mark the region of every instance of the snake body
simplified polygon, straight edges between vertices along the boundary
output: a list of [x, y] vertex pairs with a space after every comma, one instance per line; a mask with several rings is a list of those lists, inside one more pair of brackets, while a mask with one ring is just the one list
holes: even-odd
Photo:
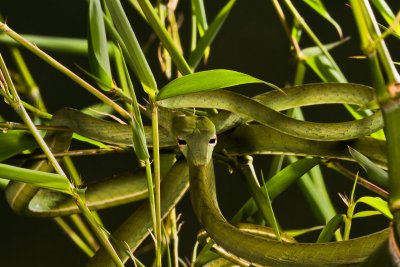
[[227, 222], [219, 209], [216, 194], [213, 164], [210, 156], [216, 143], [216, 132], [212, 122], [205, 117], [186, 116], [175, 118], [174, 127], [179, 146], [188, 163], [189, 169], [190, 188], [192, 205], [199, 221], [216, 243], [234, 255], [244, 258], [254, 264], [261, 266], [355, 266], [361, 263], [375, 249], [387, 238], [387, 230], [364, 237], [342, 242], [313, 244], [309, 243], [281, 243], [277, 241], [272, 241], [241, 231]]
[[[347, 140], [369, 135], [382, 128], [383, 122], [381, 113], [379, 111], [368, 117], [354, 121], [335, 123], [317, 123], [297, 120], [287, 116], [268, 106], [269, 101], [261, 102], [268, 98], [268, 94], [264, 97], [260, 97], [259, 101], [230, 91], [219, 90], [211, 92], [202, 92], [178, 96], [158, 101], [160, 106], [171, 108], [185, 108], [190, 107], [223, 109], [252, 119], [262, 124], [292, 136], [308, 140], [319, 140], [324, 141], [343, 140]], [[315, 85], [310, 87], [311, 90], [306, 90], [307, 87], [296, 88], [293, 90], [288, 90], [289, 94], [299, 93], [301, 97], [295, 95], [289, 96], [282, 93], [281, 99], [287, 101], [275, 101], [283, 105], [275, 105], [280, 109], [284, 109], [304, 105], [309, 102], [307, 105], [322, 103], [321, 99], [325, 99], [329, 103], [337, 103], [343, 102], [356, 103], [358, 106], [362, 102], [361, 106], [365, 106], [374, 100], [371, 89], [363, 86], [354, 86], [355, 90], [347, 88], [350, 93], [348, 102], [341, 96], [332, 94], [332, 99], [328, 101], [330, 94], [314, 98], [316, 87]], [[310, 96], [310, 101], [304, 99], [304, 95]], [[343, 85], [336, 84], [339, 88], [343, 89]], [[303, 99], [303, 101], [299, 101], [296, 99]], [[279, 97], [275, 93], [274, 97]]]
[[[170, 133], [162, 130], [161, 147], [168, 148], [176, 146], [176, 138], [189, 166], [191, 197], [194, 210], [200, 222], [212, 238], [229, 252], [247, 259], [257, 265], [296, 266], [350, 266], [360, 262], [386, 238], [387, 230], [366, 237], [337, 243], [311, 244], [287, 244], [269, 240], [241, 231], [228, 223], [219, 210], [215, 194], [215, 181], [211, 157], [216, 141], [216, 133], [221, 133], [241, 123], [254, 119], [280, 133], [282, 140], [289, 149], [273, 148], [272, 153], [308, 155], [307, 147], [314, 144], [317, 148], [313, 155], [335, 157], [349, 159], [349, 156], [342, 152], [326, 155], [326, 151], [332, 151], [331, 147], [337, 147], [344, 144], [333, 140], [346, 140], [367, 135], [382, 127], [382, 119], [379, 111], [364, 120], [332, 124], [324, 124], [295, 121], [276, 111], [309, 104], [346, 103], [366, 107], [374, 98], [372, 90], [363, 86], [351, 85], [353, 89], [342, 85], [322, 84], [284, 90], [287, 93], [273, 92], [251, 99], [229, 92], [221, 91], [209, 93], [200, 93], [163, 100], [158, 103], [166, 107], [208, 107], [226, 109], [234, 113], [221, 112], [211, 118], [213, 123], [205, 117], [188, 116], [184, 117], [177, 116], [173, 121], [173, 139]], [[19, 213], [34, 216], [59, 216], [79, 212], [72, 200], [61, 194], [19, 183], [11, 182], [6, 190], [6, 195], [11, 207]], [[97, 185], [89, 185], [87, 192], [87, 204], [92, 209], [104, 208], [146, 197], [147, 193], [144, 175], [138, 172], [135, 179], [128, 175]], [[85, 136], [109, 143], [126, 146], [130, 145], [132, 138], [129, 127], [103, 121], [97, 124], [84, 115], [80, 115], [75, 111], [70, 110], [63, 113], [56, 124], [70, 127], [73, 131]], [[147, 235], [149, 224], [144, 231], [138, 229], [137, 225], [142, 225], [145, 220], [151, 221], [149, 211], [143, 208], [134, 213], [114, 235], [118, 240], [127, 241], [132, 249]], [[180, 161], [178, 167], [172, 169], [172, 177], [182, 176], [175, 188], [176, 179], [166, 177], [162, 183], [163, 188], [174, 191], [171, 197], [164, 193], [163, 198], [163, 214], [167, 213], [182, 196], [187, 187], [187, 176], [185, 164]], [[233, 154], [264, 153], [253, 147], [240, 148], [247, 142], [251, 142], [254, 136], [246, 138], [246, 130], [238, 134], [247, 141], [230, 147], [232, 135], [228, 137], [223, 149], [231, 150]], [[110, 266], [108, 255], [101, 249], [90, 262], [90, 266]], [[307, 139], [298, 151], [290, 151], [290, 142], [299, 144]], [[43, 161], [32, 168], [45, 171], [50, 169]], [[54, 147], [54, 151], [64, 151], [70, 145], [65, 143], [60, 147]], [[373, 143], [372, 140], [356, 139], [356, 143], [364, 144]], [[379, 152], [377, 158], [382, 158], [382, 148], [378, 145]], [[264, 151], [272, 148], [263, 147]], [[135, 186], [128, 185], [137, 182]], [[284, 139], [287, 134], [291, 137]]]

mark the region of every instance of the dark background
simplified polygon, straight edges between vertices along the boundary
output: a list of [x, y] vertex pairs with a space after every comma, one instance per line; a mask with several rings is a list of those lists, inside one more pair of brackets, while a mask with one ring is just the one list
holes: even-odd
[[[294, 80], [295, 61], [288, 42], [274, 9], [270, 1], [238, 1], [235, 6], [212, 46], [211, 55], [207, 65], [198, 69], [206, 69], [225, 68], [243, 72], [283, 87]], [[12, 212], [1, 194], [0, 202], [0, 266], [84, 266], [88, 258], [75, 247], [51, 220], [21, 217]], [[67, 36], [85, 38], [87, 31], [87, 1], [70, 0], [66, 1], [40, 0], [42, 1], [0, 0], [0, 12], [11, 28], [20, 33], [55, 36]], [[80, 108], [96, 102], [95, 98], [61, 74], [28, 52], [22, 51], [35, 79], [42, 91], [45, 102], [51, 113], [64, 106]], [[350, 7], [346, 5], [347, 1], [326, 1], [332, 16], [341, 24], [345, 36], [351, 36], [351, 40], [333, 51], [333, 55], [350, 82], [370, 84], [368, 69], [365, 61], [350, 59], [349, 56], [360, 55], [359, 42]], [[316, 224], [300, 192], [296, 187], [292, 187], [274, 202], [274, 208], [283, 226], [288, 229], [312, 226]], [[125, 155], [112, 155], [99, 157], [75, 159], [80, 173], [86, 180], [112, 175], [114, 171], [134, 170], [132, 157]], [[243, 180], [236, 176], [224, 176], [218, 179], [220, 203], [224, 213], [228, 218], [233, 215], [235, 210], [248, 198]], [[178, 211], [183, 213], [182, 219], [184, 223], [181, 230], [181, 257], [189, 257], [198, 227], [187, 196], [178, 207]], [[338, 37], [333, 27], [303, 4], [294, 1], [323, 43], [337, 41]], [[337, 192], [350, 194], [352, 182], [331, 174], [327, 180], [331, 195], [341, 212], [345, 212], [345, 207], [339, 199]], [[107, 228], [112, 231], [131, 213], [135, 205], [129, 205], [102, 212]], [[148, 40], [151, 30], [129, 5], [125, 5], [134, 30], [141, 44], [145, 44]], [[88, 69], [87, 59], [79, 56], [51, 53], [57, 59], [83, 77], [86, 77], [76, 66]], [[180, 1], [179, 12], [183, 17], [182, 39], [186, 55], [189, 47], [188, 39], [190, 27], [189, 1]], [[152, 43], [146, 55], [160, 87], [166, 82], [160, 74], [156, 53], [157, 43]], [[387, 221], [376, 219], [368, 219], [361, 225], [355, 221], [355, 229], [363, 233], [386, 225]], [[205, 1], [209, 22], [226, 1], [214, 0]], [[343, 110], [333, 111], [324, 109], [323, 115], [325, 120], [336, 120]], [[1, 115], [7, 114], [6, 119], [17, 120], [9, 107], [1, 101], [0, 106]], [[13, 63], [7, 53], [7, 49], [0, 43], [0, 51], [4, 56], [9, 67], [13, 68]], [[265, 89], [258, 86], [246, 86], [240, 89], [247, 90], [252, 95]], [[257, 165], [267, 168], [270, 157], [256, 158]], [[320, 82], [318, 78], [309, 71], [306, 77], [306, 82]], [[317, 112], [307, 112], [308, 118], [317, 119], [312, 115]], [[304, 39], [303, 48], [312, 43]], [[107, 164], [110, 160], [112, 168]], [[226, 172], [223, 167], [220, 172]]]

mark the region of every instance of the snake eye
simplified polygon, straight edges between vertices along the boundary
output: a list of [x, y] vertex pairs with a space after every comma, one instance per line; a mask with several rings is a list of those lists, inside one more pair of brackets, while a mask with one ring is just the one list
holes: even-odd
[[216, 144], [217, 140], [216, 138], [212, 138], [209, 140], [209, 144]]
[[178, 138], [177, 137], [177, 141], [178, 145], [187, 145], [187, 142], [185, 140]]

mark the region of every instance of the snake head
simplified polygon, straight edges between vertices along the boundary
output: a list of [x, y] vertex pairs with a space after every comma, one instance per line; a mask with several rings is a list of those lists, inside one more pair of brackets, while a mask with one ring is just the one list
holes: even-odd
[[189, 164], [196, 166], [203, 166], [208, 164], [212, 158], [212, 153], [217, 141], [215, 126], [208, 117], [191, 115], [183, 115], [181, 116], [177, 116], [173, 119], [172, 128], [173, 133], [175, 136], [179, 147]]

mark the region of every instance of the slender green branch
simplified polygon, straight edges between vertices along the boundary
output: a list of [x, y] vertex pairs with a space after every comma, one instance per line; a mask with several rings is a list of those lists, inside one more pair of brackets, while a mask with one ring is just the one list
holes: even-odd
[[160, 159], [159, 145], [158, 116], [158, 110], [155, 99], [152, 99], [152, 125], [153, 147], [154, 173], [154, 182], [155, 190], [154, 188], [155, 202], [155, 206], [156, 224], [157, 228], [155, 229], [156, 239], [157, 245], [156, 243], [157, 253], [157, 266], [161, 266], [161, 256], [162, 242], [162, 238], [161, 223], [162, 225], [161, 216], [161, 186], [160, 188], [161, 182]]
[[124, 267], [124, 265], [113, 247], [104, 231], [100, 228], [98, 224], [92, 215], [90, 211], [78, 193], [75, 193], [74, 196], [73, 196], [77, 205], [89, 224], [98, 237], [100, 242], [105, 249], [109, 254], [115, 264], [119, 267]]
[[67, 177], [65, 173], [61, 167], [52, 153], [50, 149], [45, 142], [26, 111], [20, 99], [17, 91], [12, 81], [5, 64], [5, 63], [0, 53], [0, 68], [2, 73], [5, 80], [4, 82], [7, 86], [9, 92], [5, 92], [6, 95], [8, 93], [9, 105], [13, 107], [13, 108], [27, 126], [30, 131], [35, 139], [39, 146], [44, 152], [57, 173], [65, 177]]
[[39, 88], [32, 76], [25, 62], [19, 49], [15, 48], [11, 48], [11, 53], [15, 61], [24, 80], [25, 81], [28, 88], [28, 93], [33, 102], [33, 106], [35, 107], [42, 112], [47, 112], [45, 105], [41, 96]]
[[84, 242], [64, 220], [63, 218], [57, 217], [53, 219], [56, 224], [64, 231], [66, 235], [68, 235], [71, 240], [86, 254], [90, 257], [92, 257], [93, 256], [95, 252]]
[[340, 76], [344, 76], [340, 69], [324, 45], [320, 41], [317, 37], [303, 18], [294, 6], [290, 0], [285, 0], [285, 2], [288, 7], [294, 16], [298, 21], [299, 23], [315, 44], [320, 48], [322, 53], [324, 54], [331, 63], [335, 70], [339, 72]]
[[33, 44], [14, 31], [5, 24], [0, 21], [0, 31], [2, 31], [39, 57], [56, 69], [63, 73], [84, 88], [103, 102], [111, 106], [120, 114], [125, 118], [129, 118], [129, 113], [127, 112], [121, 107], [112, 100], [98, 90], [87, 82], [85, 81], [67, 68], [56, 60], [43, 51]]
[[280, 4], [278, 0], [273, 0], [272, 3], [275, 8], [282, 25], [286, 34], [292, 45], [296, 53], [297, 57], [297, 58], [302, 59], [304, 56], [302, 52], [298, 42], [291, 33], [290, 26], [289, 28], [288, 22]]
[[[0, 67], [2, 76], [0, 80], [5, 97], [10, 100], [9, 103], [14, 109], [28, 127], [39, 146], [43, 151], [56, 172], [68, 180], [67, 176], [54, 156], [32, 121], [21, 102], [17, 91], [14, 86], [3, 59], [0, 53]], [[108, 252], [117, 266], [122, 267], [124, 266], [113, 248], [104, 232], [100, 229], [90, 211], [81, 198], [73, 184], [70, 184], [70, 194], [74, 199], [79, 208], [95, 232], [101, 243]]]
[[[45, 36], [22, 34], [23, 38], [36, 45], [42, 49], [47, 51], [51, 51], [82, 55], [87, 55], [88, 52], [87, 41], [86, 39], [82, 39], [67, 37], [69, 38], [50, 36]], [[0, 43], [17, 47], [21, 46], [21, 44], [5, 35], [0, 35]], [[111, 42], [109, 46], [110, 55], [112, 55]]]
[[163, 26], [154, 9], [149, 0], [138, 0], [143, 12], [148, 20], [150, 25], [153, 29], [162, 42], [165, 47], [169, 52], [179, 71], [184, 75], [192, 73], [192, 72], [188, 64], [175, 44], [173, 40], [167, 30]]

